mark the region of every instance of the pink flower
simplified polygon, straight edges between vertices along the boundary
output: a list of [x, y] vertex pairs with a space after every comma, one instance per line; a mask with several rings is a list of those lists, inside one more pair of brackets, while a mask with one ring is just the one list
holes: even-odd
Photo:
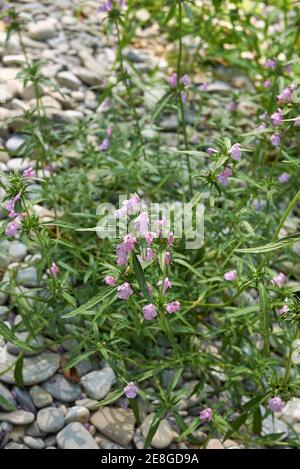
[[224, 274], [224, 279], [228, 281], [233, 282], [237, 280], [237, 272], [236, 270], [232, 270], [227, 272]]
[[285, 103], [290, 102], [292, 101], [294, 89], [295, 89], [293, 85], [291, 85], [286, 88], [285, 87], [277, 97], [279, 103]]
[[185, 103], [187, 102], [187, 97], [188, 99], [187, 93], [181, 92], [180, 94], [182, 102]]
[[151, 245], [152, 244], [154, 239], [156, 235], [154, 232], [149, 232], [145, 234], [145, 239], [148, 245]]
[[219, 152], [215, 149], [211, 147], [210, 146], [207, 150], [207, 152], [209, 155], [213, 155], [214, 154]]
[[142, 212], [134, 221], [134, 226], [136, 230], [144, 236], [148, 233], [149, 217], [147, 213], [146, 212]]
[[174, 236], [173, 232], [170, 232], [167, 240], [167, 244], [169, 245], [173, 245], [174, 241]]
[[266, 129], [266, 124], [262, 123], [263, 124], [260, 124], [258, 128], [259, 130], [263, 130]]
[[283, 118], [282, 113], [282, 112], [279, 108], [277, 111], [270, 116], [270, 118], [272, 121], [273, 126], [279, 126], [281, 123]]
[[212, 419], [212, 413], [213, 413], [211, 408], [206, 408], [200, 412], [200, 416], [199, 416], [201, 421], [204, 422], [210, 422]]
[[35, 177], [36, 175], [36, 173], [32, 167], [30, 167], [25, 170], [24, 171], [22, 175], [24, 176], [22, 177], [29, 177], [27, 178]]
[[186, 86], [188, 86], [189, 85], [191, 81], [189, 76], [186, 73], [185, 76], [184, 74], [180, 80], [180, 82]]
[[284, 184], [288, 182], [289, 181], [289, 177], [290, 177], [288, 173], [285, 172], [283, 173], [282, 174], [278, 176], [278, 182], [282, 184]]
[[274, 133], [270, 138], [271, 143], [275, 146], [276, 146], [280, 145], [281, 139], [280, 135], [278, 133]]
[[52, 262], [51, 266], [47, 271], [48, 275], [53, 275], [51, 276], [56, 277], [58, 275], [59, 271], [60, 271], [58, 267], [55, 263], [56, 262]]
[[171, 254], [168, 250], [165, 254], [165, 258], [164, 260], [166, 265], [169, 265], [171, 262]]
[[208, 90], [208, 84], [204, 82], [199, 85], [199, 90], [205, 92]]
[[278, 275], [272, 278], [271, 283], [275, 286], [279, 287], [279, 288], [283, 287], [287, 279], [284, 273], [280, 272]]
[[124, 242], [118, 245], [117, 244], [116, 252], [118, 257], [117, 262], [117, 266], [127, 265], [128, 259], [128, 254], [134, 249], [137, 242], [137, 240], [134, 235], [130, 234], [129, 234], [124, 237]]
[[241, 153], [240, 144], [236, 143], [231, 147], [230, 152], [232, 159], [233, 159], [237, 161], [241, 159]]
[[172, 75], [168, 77], [168, 80], [169, 86], [173, 88], [177, 86], [177, 73], [173, 73]]
[[274, 397], [270, 399], [269, 398], [268, 405], [269, 407], [272, 412], [277, 412], [275, 413], [281, 412], [285, 406], [285, 404], [281, 399], [280, 397]]
[[113, 0], [105, 0], [107, 1], [103, 1], [101, 7], [100, 5], [99, 11], [103, 13], [107, 13], [111, 11], [113, 8]]
[[157, 311], [155, 305], [151, 304], [149, 304], [145, 306], [144, 305], [143, 312], [145, 320], [150, 320], [154, 319], [157, 315]]
[[7, 15], [3, 17], [3, 21], [5, 25], [9, 25], [11, 21], [11, 20], [10, 16]]
[[114, 214], [117, 219], [121, 219], [125, 217], [127, 215], [127, 211], [126, 206], [125, 208], [124, 206], [119, 209], [117, 209], [114, 213]]
[[171, 302], [166, 305], [166, 311], [171, 314], [171, 313], [178, 312], [180, 310], [181, 304], [178, 300]]
[[131, 234], [127, 234], [129, 235], [124, 236], [124, 240], [123, 244], [124, 248], [125, 249], [127, 253], [129, 253], [134, 250], [135, 246], [136, 246], [137, 240], [135, 236]]
[[9, 213], [9, 218], [14, 218], [18, 215], [15, 211], [15, 205], [18, 201], [20, 198], [20, 194], [17, 194], [14, 198], [7, 202], [7, 203], [5, 206], [6, 209]]
[[289, 310], [289, 306], [287, 305], [285, 305], [283, 306], [277, 310], [277, 313], [281, 315], [282, 314], [287, 313]]
[[266, 87], [266, 89], [270, 87], [271, 85], [271, 81], [267, 79], [268, 80], [264, 80], [263, 85], [265, 89]]
[[[171, 282], [170, 282], [168, 277], [166, 277], [164, 281], [164, 289], [163, 287], [164, 294], [168, 289], [172, 288], [172, 286]], [[162, 284], [162, 280], [159, 280], [157, 284], [159, 286], [163, 285]]]
[[7, 236], [15, 237], [17, 233], [21, 226], [20, 222], [17, 220], [13, 220], [15, 221], [10, 222], [7, 226], [5, 230], [6, 237]]
[[121, 9], [126, 7], [126, 1], [124, 0], [119, 0], [119, 5]]
[[141, 206], [141, 200], [138, 194], [134, 194], [130, 199], [123, 201], [122, 205], [125, 210], [126, 208], [126, 212], [129, 214], [139, 213]]
[[115, 286], [116, 282], [116, 281], [115, 277], [111, 276], [107, 276], [106, 275], [105, 280], [106, 285], [111, 286]]
[[219, 183], [225, 187], [229, 184], [228, 179], [231, 175], [232, 177], [232, 171], [230, 167], [226, 167], [223, 171], [218, 177], [217, 180], [218, 178]]
[[165, 227], [167, 224], [168, 223], [166, 217], [164, 216], [163, 215], [161, 219], [155, 221], [154, 223], [160, 227]]
[[109, 137], [111, 137], [113, 132], [113, 128], [114, 127], [110, 126], [106, 129], [106, 135]]
[[129, 382], [125, 388], [124, 387], [124, 392], [126, 396], [128, 399], [132, 399], [136, 397], [138, 393], [138, 388], [135, 384], [134, 382]]
[[226, 106], [227, 110], [230, 112], [234, 112], [237, 108], [238, 107], [237, 103], [233, 102], [229, 102]]
[[102, 151], [106, 151], [108, 150], [110, 146], [110, 142], [108, 138], [105, 138], [99, 147], [100, 150]]
[[265, 63], [265, 68], [268, 68], [274, 70], [276, 67], [276, 60], [274, 59], [267, 59]]
[[148, 247], [146, 250], [146, 255], [144, 259], [147, 262], [153, 261], [152, 260], [155, 255], [155, 253], [152, 248]]
[[133, 294], [133, 291], [129, 283], [125, 282], [124, 284], [120, 285], [117, 289], [117, 295], [119, 299], [126, 300]]

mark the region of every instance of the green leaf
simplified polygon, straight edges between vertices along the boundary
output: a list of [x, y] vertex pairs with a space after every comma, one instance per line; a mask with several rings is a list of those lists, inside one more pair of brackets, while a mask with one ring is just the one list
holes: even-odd
[[236, 249], [235, 252], [254, 254], [257, 254], [271, 252], [280, 249], [284, 248], [289, 245], [297, 242], [300, 241], [300, 233], [295, 233], [297, 234], [289, 236], [279, 239], [278, 241], [266, 244], [266, 245], [254, 248], [240, 249]]
[[110, 288], [106, 289], [105, 289], [96, 295], [91, 299], [70, 313], [65, 314], [67, 315], [62, 316], [62, 318], [69, 318], [77, 316], [77, 315], [85, 313], [87, 311], [89, 311], [102, 301], [111, 295], [115, 292], [115, 287], [114, 289]]
[[268, 356], [270, 352], [270, 337], [269, 314], [269, 302], [267, 293], [266, 288], [262, 282], [260, 282], [258, 287], [259, 293], [259, 297], [260, 319], [261, 331], [264, 341], [264, 352], [265, 356]]
[[69, 294], [68, 292], [64, 291], [62, 291], [62, 296], [68, 304], [72, 306], [72, 307], [76, 307], [77, 306], [76, 299]]
[[89, 351], [87, 352], [86, 352], [69, 359], [64, 366], [64, 369], [69, 369], [73, 367], [80, 362], [86, 359], [95, 353], [95, 351]]
[[12, 331], [1, 321], [0, 322], [0, 335], [7, 341], [25, 351], [33, 351], [33, 350], [30, 346], [18, 339]]
[[24, 388], [23, 376], [22, 373], [23, 368], [24, 356], [22, 352], [15, 363], [14, 370], [14, 377], [16, 385], [21, 388]]
[[132, 251], [133, 262], [133, 266], [136, 278], [140, 288], [145, 298], [146, 298], [150, 301], [151, 301], [151, 297], [149, 293], [144, 273], [140, 263], [135, 253], [133, 252]]
[[260, 434], [262, 430], [262, 418], [261, 411], [259, 407], [257, 407], [254, 413], [253, 418], [253, 433], [256, 434]]
[[187, 268], [193, 273], [200, 278], [202, 279], [200, 280], [204, 280], [204, 278], [202, 274], [198, 271], [191, 265], [187, 262], [181, 259], [175, 257], [174, 262], [183, 266]]
[[170, 90], [159, 100], [154, 109], [151, 115], [151, 121], [153, 122], [156, 118], [162, 111], [165, 107], [173, 95], [174, 94], [173, 90]]
[[246, 412], [244, 413], [243, 413], [234, 420], [234, 421], [230, 423], [231, 427], [231, 428], [226, 434], [223, 440], [224, 442], [227, 438], [228, 440], [232, 434], [233, 433], [239, 430], [241, 426], [245, 423], [250, 413]]
[[242, 407], [244, 411], [248, 411], [257, 407], [264, 401], [267, 395], [267, 393], [265, 393], [257, 396], [250, 400], [246, 403]]
[[170, 9], [167, 15], [163, 21], [162, 23], [163, 25], [167, 25], [170, 20], [175, 16], [177, 7], [176, 3], [174, 3]]
[[165, 417], [166, 413], [166, 411], [164, 408], [160, 408], [156, 414], [155, 415], [151, 423], [151, 425], [148, 432], [144, 446], [145, 449], [149, 448], [149, 447], [161, 421]]
[[11, 411], [16, 410], [16, 408], [11, 402], [7, 401], [4, 397], [0, 395], [0, 406], [7, 411]]
[[172, 392], [178, 383], [182, 374], [183, 370], [183, 368], [179, 368], [175, 373], [173, 377], [168, 386], [168, 391], [171, 392]]

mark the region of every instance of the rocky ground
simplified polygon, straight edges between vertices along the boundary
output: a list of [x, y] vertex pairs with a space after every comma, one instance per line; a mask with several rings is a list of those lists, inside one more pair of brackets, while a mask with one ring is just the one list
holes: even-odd
[[[25, 356], [23, 371], [24, 390], [16, 386], [12, 369], [0, 375], [0, 395], [11, 403], [13, 410], [0, 406], [0, 449], [93, 449], [142, 448], [153, 417], [151, 405], [147, 408], [140, 402], [141, 425], [137, 429], [134, 416], [127, 399], [121, 398], [113, 405], [96, 408], [113, 387], [115, 378], [113, 369], [95, 360], [84, 360], [76, 366], [76, 379], [70, 379], [63, 370], [62, 365], [73, 345], [72, 341], [67, 341], [59, 347], [53, 346], [47, 337], [39, 336], [31, 345], [37, 350]], [[99, 106], [96, 89], [103, 86], [113, 66], [115, 54], [111, 38], [99, 34], [99, 20], [91, 12], [96, 9], [98, 1], [86, 1], [81, 17], [74, 16], [74, 7], [83, 2], [67, 0], [33, 2], [29, 0], [21, 0], [22, 10], [31, 20], [23, 40], [30, 57], [47, 60], [47, 64], [42, 71], [45, 77], [55, 82], [60, 91], [45, 86], [42, 90], [42, 99], [47, 114], [53, 121], [69, 123], [95, 112]], [[10, 124], [5, 120], [20, 116], [35, 104], [33, 86], [24, 87], [17, 76], [26, 61], [18, 37], [13, 35], [7, 45], [4, 29], [0, 33], [0, 122], [0, 170], [7, 173], [14, 170], [21, 171], [30, 166], [30, 159], [15, 156], [25, 138], [18, 134], [18, 120]], [[38, 286], [37, 272], [32, 263], [32, 256], [27, 246], [18, 241], [4, 241], [0, 245], [0, 263], [4, 285], [10, 268], [18, 268], [17, 280], [20, 290], [28, 293]], [[271, 416], [264, 422], [264, 434], [281, 433], [283, 439], [289, 434], [300, 433], [300, 399], [294, 398], [280, 417], [273, 420]], [[173, 417], [167, 417], [161, 423], [152, 443], [153, 448], [169, 448], [178, 449], [188, 447], [186, 443], [177, 441], [178, 431]], [[137, 68], [144, 72], [156, 66], [163, 69], [167, 66], [162, 58], [140, 48], [127, 51], [135, 58]], [[12, 366], [19, 352], [18, 347], [0, 338], [0, 373]], [[181, 400], [177, 407], [187, 423], [201, 410], [201, 398], [192, 397]], [[9, 293], [0, 292], [0, 318], [10, 324], [18, 324], [20, 316], [8, 313]], [[236, 441], [211, 439], [207, 448], [242, 448]], [[151, 107], [160, 94], [160, 89], [145, 95], [145, 104]], [[197, 382], [187, 375], [186, 381], [179, 384], [190, 389], [190, 395]], [[200, 447], [206, 436], [199, 430], [192, 435], [198, 443], [195, 447]], [[169, 118], [161, 125], [171, 131], [177, 124]], [[147, 11], [142, 10], [137, 13], [147, 21]], [[47, 215], [47, 210], [38, 205], [37, 210]], [[19, 338], [24, 341], [27, 333], [19, 332]], [[141, 32], [141, 41], [150, 31]], [[214, 85], [216, 90], [227, 85]]]

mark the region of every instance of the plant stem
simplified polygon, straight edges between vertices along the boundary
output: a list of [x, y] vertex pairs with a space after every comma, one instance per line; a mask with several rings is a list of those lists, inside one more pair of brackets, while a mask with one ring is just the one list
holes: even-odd
[[[283, 214], [282, 218], [281, 218], [279, 223], [270, 242], [273, 243], [278, 240], [278, 236], [283, 226], [291, 211], [293, 210], [297, 203], [300, 198], [300, 191], [298, 191], [287, 207]], [[272, 252], [268, 252], [264, 257], [260, 265], [259, 270], [263, 269], [262, 268], [268, 261]]]
[[[182, 6], [182, 1], [178, 0], [179, 26], [178, 24], [179, 30], [179, 37], [178, 39], [179, 43], [179, 47], [177, 65], [177, 80], [179, 85], [180, 80], [182, 73], [181, 67], [182, 61], [183, 44], [182, 41], [182, 21], [183, 17]], [[178, 98], [179, 104], [181, 125], [183, 130], [184, 144], [185, 151], [188, 151], [189, 146], [188, 143], [188, 138], [187, 134], [185, 114], [184, 105], [180, 89], [178, 92]], [[186, 162], [188, 170], [189, 187], [190, 197], [192, 197], [193, 193], [192, 172], [190, 159], [190, 155], [186, 154]]]
[[137, 112], [132, 93], [132, 91], [127, 79], [127, 73], [125, 69], [122, 51], [122, 45], [120, 29], [119, 25], [118, 20], [114, 23], [116, 24], [118, 43], [118, 52], [123, 83], [126, 89], [130, 105], [132, 110], [136, 125], [136, 129], [141, 145], [144, 158], [146, 159], [145, 145], [141, 129], [139, 117]]
[[286, 366], [285, 370], [285, 374], [283, 380], [283, 385], [286, 385], [288, 381], [290, 373], [292, 366], [293, 345], [293, 343], [298, 337], [300, 332], [298, 326], [296, 326], [296, 328], [289, 351], [287, 358]]

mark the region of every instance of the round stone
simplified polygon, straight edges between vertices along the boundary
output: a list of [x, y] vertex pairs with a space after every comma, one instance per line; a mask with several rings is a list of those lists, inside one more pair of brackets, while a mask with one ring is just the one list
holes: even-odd
[[89, 420], [90, 414], [89, 410], [85, 407], [74, 406], [68, 410], [65, 420], [66, 420], [66, 423], [76, 422], [87, 423]]
[[35, 386], [31, 388], [29, 392], [35, 406], [40, 409], [41, 408], [51, 405], [53, 401], [53, 397], [46, 391], [41, 387], [39, 386]]
[[39, 449], [44, 449], [45, 445], [42, 439], [34, 438], [33, 438], [29, 436], [25, 436], [23, 440], [25, 445], [29, 448], [38, 450]]
[[61, 430], [65, 423], [64, 411], [59, 408], [49, 407], [39, 411], [37, 415], [37, 424], [40, 430], [46, 433], [53, 433]]
[[[26, 358], [24, 359], [22, 373], [24, 385], [29, 386], [37, 384], [46, 380], [52, 376], [58, 369], [60, 365], [60, 355], [50, 352], [43, 352], [37, 356]], [[16, 357], [8, 353], [4, 353], [4, 360], [0, 360], [0, 373], [10, 367], [16, 361]], [[15, 383], [14, 376], [14, 371], [13, 368], [2, 375], [0, 374], [0, 381], [7, 383], [13, 384]]]
[[15, 411], [4, 413], [0, 413], [0, 421], [6, 422], [15, 425], [28, 425], [32, 423], [34, 421], [35, 417], [33, 413], [24, 411], [22, 410], [15, 410]]
[[[160, 449], [167, 448], [173, 441], [173, 431], [170, 425], [165, 418], [160, 423], [156, 432], [152, 440], [151, 445], [155, 448]], [[151, 427], [152, 422], [156, 414], [153, 413], [148, 415], [141, 425], [141, 431], [144, 438], [146, 439], [148, 434]]]
[[46, 382], [42, 385], [44, 389], [56, 399], [63, 402], [72, 402], [79, 398], [81, 394], [81, 390], [80, 386], [69, 382], [61, 375], [58, 374]]
[[101, 400], [107, 395], [110, 390], [112, 385], [115, 380], [115, 375], [112, 369], [107, 367], [100, 371], [93, 371], [82, 377], [81, 382], [83, 388], [87, 395], [91, 398], [97, 400]]
[[80, 422], [74, 422], [67, 425], [57, 436], [57, 443], [60, 449], [82, 449], [80, 450], [89, 449], [93, 449], [98, 450], [99, 448], [95, 440], [88, 431]]

